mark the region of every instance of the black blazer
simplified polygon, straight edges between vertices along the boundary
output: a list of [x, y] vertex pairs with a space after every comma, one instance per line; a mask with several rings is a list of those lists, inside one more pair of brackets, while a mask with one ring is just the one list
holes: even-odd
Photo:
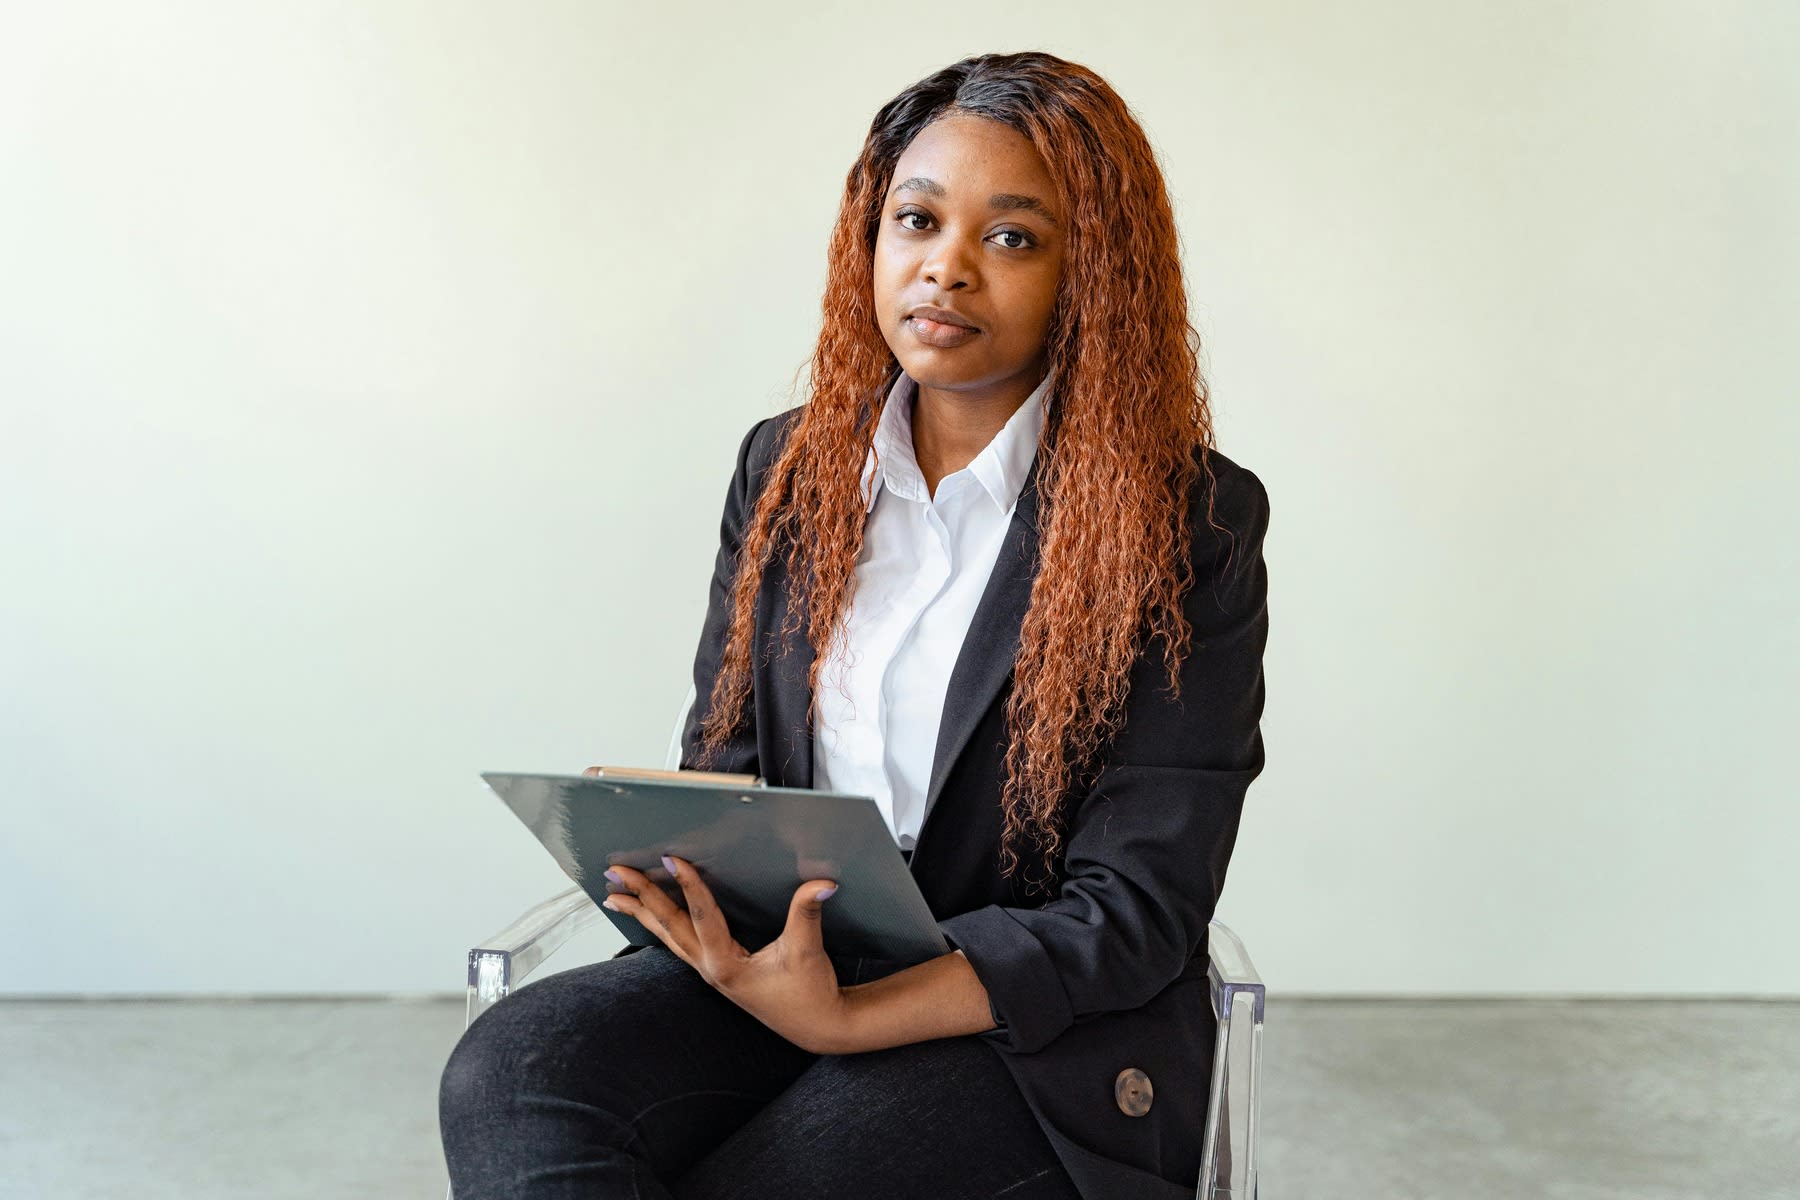
[[[1263, 650], [1267, 637], [1266, 574], [1261, 550], [1268, 519], [1267, 495], [1257, 476], [1215, 452], [1216, 516], [1232, 533], [1222, 538], [1207, 524], [1203, 494], [1192, 497], [1194, 585], [1183, 604], [1194, 635], [1182, 668], [1182, 702], [1170, 702], [1160, 647], [1142, 655], [1132, 671], [1125, 719], [1093, 788], [1071, 812], [1060, 896], [1049, 902], [1001, 876], [998, 864], [1005, 743], [1003, 710], [1036, 565], [1038, 508], [1034, 459], [992, 574], [952, 672], [911, 870], [947, 940], [962, 951], [988, 991], [997, 1028], [978, 1035], [1000, 1054], [1085, 1200], [1181, 1200], [1195, 1194], [1217, 1026], [1209, 1004], [1207, 928], [1223, 885], [1247, 788], [1262, 769]], [[765, 573], [756, 615], [751, 728], [743, 731], [714, 769], [759, 775], [781, 786], [812, 786], [813, 744], [808, 727], [810, 650], [803, 633], [780, 646], [773, 637], [785, 614], [786, 573], [778, 553]], [[734, 558], [764, 475], [801, 408], [759, 421], [745, 436], [724, 505], [720, 546], [693, 673], [698, 698], [683, 734], [683, 766], [691, 765], [725, 641]], [[1122, 1072], [1147, 1075], [1151, 1092], [1148, 1110], [1114, 1092]]]

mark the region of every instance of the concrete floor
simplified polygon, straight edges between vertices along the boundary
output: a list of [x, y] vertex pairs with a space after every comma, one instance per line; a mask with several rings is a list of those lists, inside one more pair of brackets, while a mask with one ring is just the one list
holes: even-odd
[[[1591, 1200], [1800, 1199], [1800, 1003], [1664, 1001], [1335, 1001], [1274, 998], [1268, 1008], [1262, 1138], [1264, 1196], [1274, 1200], [1350, 1197]], [[434, 1114], [439, 1071], [463, 1025], [460, 1000], [0, 1001], [0, 1195], [12, 1200], [442, 1197], [445, 1185]]]

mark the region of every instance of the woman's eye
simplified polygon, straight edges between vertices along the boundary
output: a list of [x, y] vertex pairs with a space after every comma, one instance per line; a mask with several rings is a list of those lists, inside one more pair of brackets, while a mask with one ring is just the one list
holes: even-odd
[[[1016, 243], [1004, 243], [1002, 248], [1018, 250], [1028, 248], [1036, 243], [1031, 235], [1022, 230], [1006, 229], [995, 232], [989, 237], [1014, 238], [1021, 239]], [[929, 224], [931, 220], [930, 215], [918, 210], [905, 210], [895, 214], [895, 219], [903, 224], [903, 227], [911, 231], [923, 231], [924, 226], [906, 224], [909, 220], [917, 218]]]

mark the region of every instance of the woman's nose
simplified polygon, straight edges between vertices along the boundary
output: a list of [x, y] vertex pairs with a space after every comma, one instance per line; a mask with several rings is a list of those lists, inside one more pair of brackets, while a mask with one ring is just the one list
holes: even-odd
[[958, 238], [940, 238], [923, 264], [923, 277], [943, 291], [965, 289], [973, 285], [977, 277], [976, 259], [974, 253]]

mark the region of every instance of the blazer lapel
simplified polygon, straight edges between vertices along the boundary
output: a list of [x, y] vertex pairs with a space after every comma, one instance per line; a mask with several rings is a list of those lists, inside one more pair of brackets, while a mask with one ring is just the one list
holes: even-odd
[[759, 754], [766, 780], [786, 787], [807, 788], [813, 787], [814, 749], [810, 722], [811, 692], [807, 680], [815, 655], [804, 627], [784, 644], [774, 641], [788, 613], [786, 569], [783, 557], [778, 551], [766, 569], [761, 592], [763, 601], [754, 645], [771, 647], [759, 670], [765, 673], [758, 690], [767, 698], [767, 711], [758, 712]]
[[1038, 566], [1037, 491], [1037, 458], [1033, 458], [998, 555], [951, 674], [937, 738], [919, 839], [954, 765], [1012, 673], [1031, 590]]

